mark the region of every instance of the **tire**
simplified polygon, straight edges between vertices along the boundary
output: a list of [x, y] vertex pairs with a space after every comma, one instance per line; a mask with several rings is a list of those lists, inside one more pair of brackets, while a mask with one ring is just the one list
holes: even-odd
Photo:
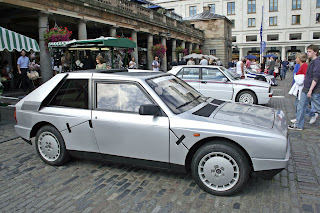
[[40, 128], [36, 135], [35, 144], [37, 153], [44, 162], [50, 165], [57, 166], [59, 166], [65, 164], [70, 158], [69, 153], [67, 152], [65, 144], [62, 136], [58, 130], [54, 127], [49, 125], [47, 125]]
[[240, 92], [236, 97], [236, 102], [238, 102], [246, 104], [257, 104], [257, 99], [255, 94], [251, 91], [248, 91], [247, 90]]
[[224, 196], [228, 196], [233, 195], [241, 191], [245, 186], [249, 178], [251, 171], [248, 160], [246, 156], [241, 149], [227, 142], [223, 143], [215, 143], [211, 142], [206, 144], [199, 148], [193, 157], [192, 161], [191, 166], [192, 175], [197, 184], [205, 191], [211, 194], [215, 195]]

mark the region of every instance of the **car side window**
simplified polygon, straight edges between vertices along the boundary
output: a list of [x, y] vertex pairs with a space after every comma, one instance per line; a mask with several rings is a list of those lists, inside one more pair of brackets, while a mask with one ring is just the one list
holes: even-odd
[[88, 109], [88, 79], [67, 79], [59, 90], [50, 102], [48, 106], [55, 106], [70, 107], [75, 108]]
[[215, 68], [202, 68], [202, 78], [203, 80], [207, 80], [222, 81], [223, 78], [227, 78], [225, 76], [219, 69]]
[[96, 108], [98, 109], [110, 111], [118, 111], [131, 112], [138, 113], [141, 105], [148, 104], [153, 104], [147, 96], [141, 89], [140, 87], [135, 84], [129, 83], [96, 83]]
[[180, 71], [179, 72], [177, 75], [179, 78], [186, 79], [199, 79], [199, 68], [191, 68], [187, 67], [189, 68], [184, 68]]

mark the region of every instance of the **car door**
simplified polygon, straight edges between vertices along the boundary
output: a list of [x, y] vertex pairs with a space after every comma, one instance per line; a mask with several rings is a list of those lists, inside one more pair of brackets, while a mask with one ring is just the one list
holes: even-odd
[[136, 159], [142, 159], [160, 162], [169, 162], [169, 119], [165, 116], [158, 116], [140, 115], [139, 110], [140, 106], [146, 104], [154, 104], [154, 102], [140, 84], [133, 82], [103, 82], [99, 81], [95, 83], [95, 94], [94, 107], [92, 113], [92, 120], [94, 132], [100, 151], [107, 158], [118, 161], [120, 156]]
[[201, 68], [201, 72], [200, 91], [204, 96], [211, 97], [218, 99], [225, 100], [232, 100], [233, 92], [233, 87], [232, 82], [230, 82], [223, 72], [222, 72], [217, 68], [212, 67], [214, 68]]
[[199, 67], [183, 67], [177, 74], [177, 76], [182, 79], [198, 91], [200, 90], [200, 83], [199, 79], [200, 69]]

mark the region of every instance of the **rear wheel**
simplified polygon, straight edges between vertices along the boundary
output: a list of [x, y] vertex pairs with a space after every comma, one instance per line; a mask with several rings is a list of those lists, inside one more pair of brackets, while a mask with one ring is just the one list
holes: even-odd
[[66, 149], [64, 141], [60, 133], [55, 127], [48, 125], [41, 127], [39, 131], [37, 133], [35, 143], [37, 152], [41, 159], [47, 164], [57, 166], [62, 165], [65, 163], [69, 160], [69, 155]]
[[199, 186], [205, 191], [212, 194], [217, 195], [233, 195], [241, 191], [244, 187], [249, 179], [250, 169], [249, 163], [245, 155], [242, 150], [235, 146], [229, 143], [208, 143], [200, 148], [195, 154], [192, 160], [191, 170], [193, 177]]
[[255, 95], [252, 91], [243, 91], [239, 93], [236, 98], [236, 102], [238, 102], [248, 104], [257, 104], [257, 99]]

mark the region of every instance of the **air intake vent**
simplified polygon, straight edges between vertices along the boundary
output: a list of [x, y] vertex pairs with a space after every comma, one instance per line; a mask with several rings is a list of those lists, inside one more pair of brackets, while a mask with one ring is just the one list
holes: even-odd
[[197, 111], [192, 114], [205, 117], [209, 117], [212, 113], [212, 112], [218, 107], [210, 104], [207, 104], [207, 105]]
[[220, 100], [216, 99], [214, 99], [211, 103], [218, 105], [219, 105], [225, 102], [225, 101]]

